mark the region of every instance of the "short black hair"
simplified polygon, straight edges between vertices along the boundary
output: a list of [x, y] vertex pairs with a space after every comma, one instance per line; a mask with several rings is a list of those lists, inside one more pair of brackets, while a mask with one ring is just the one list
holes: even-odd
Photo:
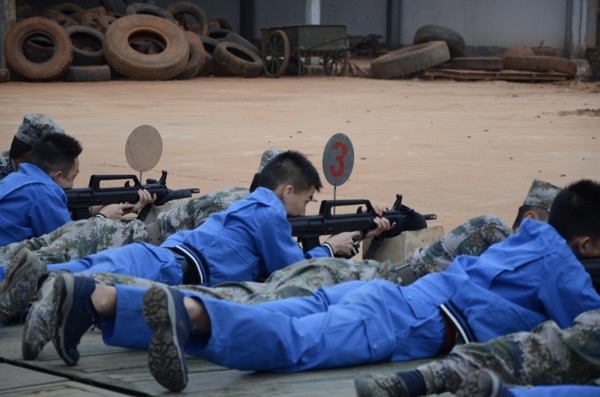
[[258, 185], [274, 191], [279, 186], [285, 184], [290, 184], [294, 190], [299, 192], [306, 191], [313, 187], [319, 192], [322, 187], [322, 183], [318, 171], [306, 156], [299, 152], [290, 150], [279, 154], [272, 159], [262, 170], [258, 176], [257, 180], [253, 181], [254, 186]]
[[69, 173], [72, 168], [75, 161], [82, 151], [82, 146], [76, 139], [68, 135], [59, 133], [52, 133], [44, 136], [37, 141], [33, 146], [31, 156], [29, 161], [41, 169], [48, 174], [55, 171], [62, 171], [65, 175]]
[[582, 236], [588, 236], [595, 240], [600, 238], [600, 183], [587, 179], [583, 179], [572, 183], [559, 192], [552, 204], [548, 223], [555, 228], [562, 237], [568, 242], [577, 237]]
[[21, 157], [28, 152], [32, 151], [32, 146], [29, 144], [24, 142], [15, 136], [14, 135], [9, 152], [9, 159], [16, 159]]

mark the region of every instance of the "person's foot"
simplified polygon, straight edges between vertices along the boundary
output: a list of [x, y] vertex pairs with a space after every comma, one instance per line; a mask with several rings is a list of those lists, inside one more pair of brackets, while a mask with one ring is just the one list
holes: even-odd
[[50, 325], [52, 341], [59, 355], [67, 365], [74, 365], [78, 362], [80, 355], [77, 348], [82, 336], [86, 333], [91, 326], [97, 323], [98, 319], [91, 301], [91, 296], [96, 287], [95, 281], [87, 277], [73, 277], [70, 273], [62, 272], [55, 275], [54, 287], [52, 304], [53, 308]]
[[483, 369], [474, 371], [468, 375], [462, 383], [455, 395], [458, 397], [512, 397], [513, 395], [497, 376], [489, 370]]
[[33, 360], [39, 355], [43, 348], [51, 340], [50, 329], [50, 320], [52, 315], [53, 307], [52, 300], [53, 302], [54, 280], [53, 273], [50, 273], [48, 277], [40, 289], [38, 299], [33, 303], [28, 312], [23, 329], [22, 344], [22, 355], [24, 360]]
[[6, 277], [4, 281], [0, 286], [0, 323], [22, 313], [37, 294], [38, 290], [38, 282], [40, 278], [47, 274], [47, 268], [28, 248], [23, 247], [15, 253], [6, 269]]
[[148, 361], [150, 372], [159, 384], [172, 391], [178, 392], [184, 389], [187, 385], [188, 378], [187, 367], [184, 351], [192, 326], [189, 316], [184, 305], [184, 294], [180, 291], [156, 284], [149, 288], [144, 295], [143, 304], [143, 312], [145, 320], [152, 330], [152, 337], [150, 343]]
[[357, 397], [408, 397], [410, 392], [408, 387], [402, 378], [394, 374], [388, 375], [383, 375], [372, 373], [360, 373], [354, 380]]

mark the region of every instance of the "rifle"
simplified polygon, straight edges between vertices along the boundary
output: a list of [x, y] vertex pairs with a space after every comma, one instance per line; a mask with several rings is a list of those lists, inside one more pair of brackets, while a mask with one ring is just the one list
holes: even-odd
[[[91, 175], [88, 188], [74, 188], [65, 190], [67, 197], [67, 204], [73, 220], [86, 219], [90, 217], [89, 207], [96, 205], [103, 205], [126, 202], [130, 203], [134, 203], [139, 200], [138, 189], [145, 189], [152, 195], [156, 194], [157, 199], [154, 205], [162, 205], [171, 200], [191, 197], [192, 194], [201, 192], [199, 188], [194, 188], [175, 190], [168, 189], [166, 185], [167, 171], [163, 170], [159, 181], [148, 179], [146, 184], [142, 185], [136, 176], [131, 174], [101, 175]], [[110, 180], [126, 180], [124, 186], [120, 187], [101, 187], [100, 182]], [[137, 219], [144, 220], [148, 214], [151, 206], [146, 206], [138, 215]]]
[[593, 284], [597, 292], [600, 293], [600, 257], [594, 258], [585, 258], [579, 259], [584, 267], [584, 269], [588, 272], [592, 279]]
[[[301, 243], [304, 253], [321, 244], [319, 236], [337, 234], [342, 232], [355, 231], [361, 231], [363, 236], [376, 226], [374, 220], [377, 216], [371, 202], [365, 199], [352, 199], [350, 200], [322, 200], [318, 215], [291, 217], [287, 218], [292, 226], [292, 234]], [[429, 214], [423, 215], [402, 204], [402, 195], [398, 194], [392, 207], [382, 215], [392, 223], [396, 223], [394, 229], [388, 231], [373, 239], [371, 246], [378, 247], [383, 239], [398, 236], [402, 231], [419, 230], [427, 227], [426, 220], [438, 219], [435, 214]], [[354, 206], [359, 205], [355, 213], [335, 214], [335, 208]], [[368, 257], [373, 257], [375, 249], [369, 248]], [[352, 256], [358, 252], [358, 240], [355, 244], [355, 252]], [[362, 205], [366, 206], [366, 211], [363, 211]]]

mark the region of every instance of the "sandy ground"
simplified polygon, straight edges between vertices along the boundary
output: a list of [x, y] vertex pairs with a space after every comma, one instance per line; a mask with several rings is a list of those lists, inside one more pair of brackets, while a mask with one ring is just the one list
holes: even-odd
[[[562, 186], [581, 177], [600, 179], [600, 85], [596, 83], [560, 83], [460, 82], [445, 80], [409, 80], [387, 81], [347, 77], [304, 76], [274, 79], [200, 78], [188, 81], [149, 82], [117, 81], [98, 83], [36, 83], [12, 82], [0, 84], [0, 144], [7, 148], [24, 114], [35, 111], [47, 114], [83, 143], [81, 172], [75, 187], [86, 187], [90, 175], [104, 173], [134, 173], [125, 160], [124, 147], [129, 133], [139, 125], [150, 124], [159, 130], [163, 140], [163, 156], [154, 170], [144, 173], [143, 177], [158, 177], [162, 168], [169, 171], [168, 183], [171, 188], [198, 187], [204, 192], [232, 186], [248, 186], [264, 149], [271, 147], [301, 150], [321, 169], [324, 146], [334, 133], [345, 133], [353, 143], [355, 158], [353, 171], [348, 181], [335, 189], [337, 199], [366, 198], [377, 204], [391, 205], [397, 192], [404, 195], [404, 203], [423, 213], [436, 213], [439, 219], [430, 223], [448, 229], [469, 218], [484, 213], [494, 213], [511, 224], [533, 178], [537, 178]], [[323, 179], [325, 187], [317, 198], [333, 198], [334, 188]], [[309, 206], [309, 213], [317, 212], [318, 204]]]

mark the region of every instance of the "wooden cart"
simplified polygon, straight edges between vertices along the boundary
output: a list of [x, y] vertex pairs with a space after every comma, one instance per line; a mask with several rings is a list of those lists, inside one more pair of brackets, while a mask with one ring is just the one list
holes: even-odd
[[287, 67], [291, 57], [323, 57], [323, 66], [327, 75], [332, 76], [340, 76], [345, 74], [348, 67], [350, 50], [348, 38], [346, 32], [346, 25], [294, 25], [266, 28], [261, 29], [261, 43], [265, 74], [269, 77], [278, 77], [285, 73]]

